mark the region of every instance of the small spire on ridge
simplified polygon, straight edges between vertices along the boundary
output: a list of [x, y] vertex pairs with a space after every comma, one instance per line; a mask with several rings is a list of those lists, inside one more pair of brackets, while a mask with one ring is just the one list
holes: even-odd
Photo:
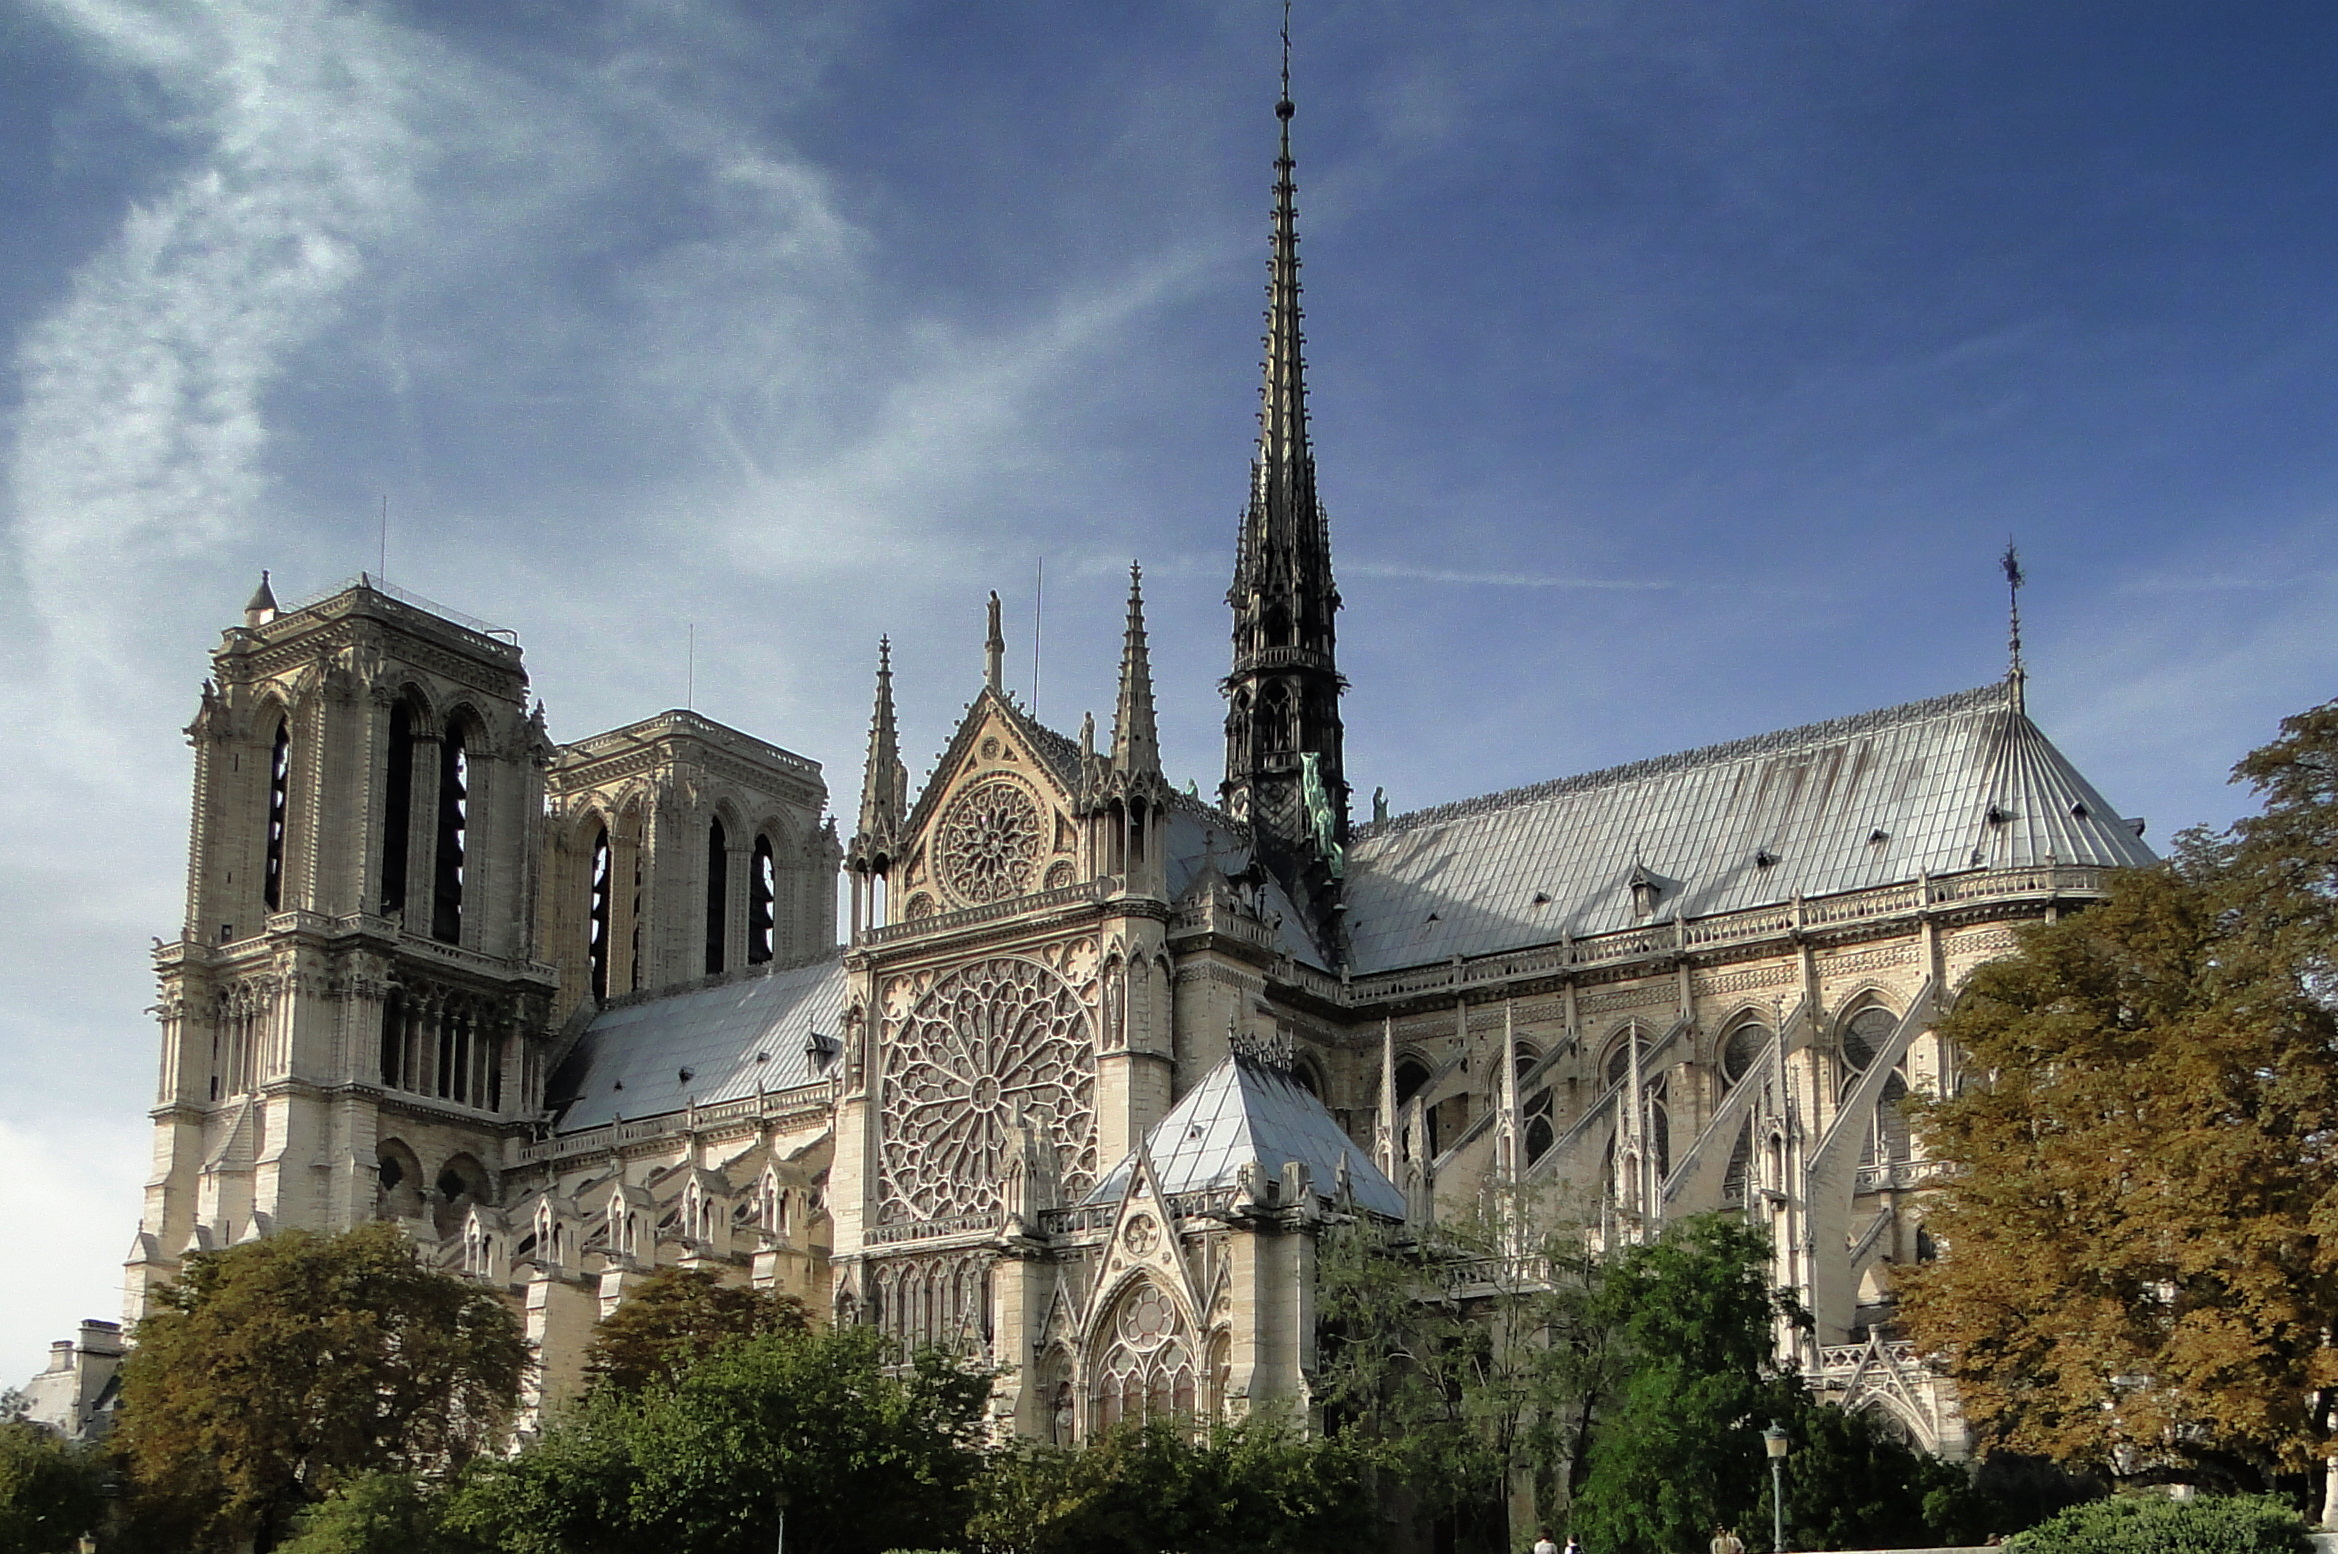
[[1160, 769], [1156, 718], [1142, 601], [1140, 567], [1133, 561], [1112, 750], [1113, 766], [1124, 775], [1157, 774]]
[[2026, 671], [2023, 660], [2019, 603], [2019, 594], [2026, 581], [2015, 545], [2010, 537], [2001, 561], [2009, 592], [2009, 670], [2008, 679], [2013, 707], [2016, 712], [2025, 712]]

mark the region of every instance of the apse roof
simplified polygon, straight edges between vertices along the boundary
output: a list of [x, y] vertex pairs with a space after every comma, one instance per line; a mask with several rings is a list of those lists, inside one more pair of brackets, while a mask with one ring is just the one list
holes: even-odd
[[[1229, 1056], [1206, 1074], [1145, 1136], [1145, 1148], [1161, 1191], [1174, 1194], [1237, 1184], [1242, 1167], [1255, 1160], [1269, 1178], [1278, 1178], [1285, 1162], [1297, 1160], [1308, 1165], [1316, 1192], [1328, 1199], [1336, 1193], [1339, 1165], [1345, 1160], [1355, 1203], [1395, 1219], [1406, 1213], [1402, 1194], [1340, 1128], [1317, 1097], [1280, 1070], [1241, 1056]], [[1135, 1165], [1132, 1152], [1088, 1195], [1088, 1204], [1110, 1203], [1125, 1194]]]
[[824, 1077], [826, 1069], [810, 1049], [813, 1033], [839, 1042], [846, 986], [840, 951], [819, 960], [668, 994], [618, 1000], [597, 1013], [554, 1079], [554, 1105], [567, 1103], [557, 1126], [571, 1133], [626, 1118], [646, 1118], [765, 1092], [792, 1089]]
[[[1353, 970], [1362, 973], [1553, 942], [1680, 915], [1694, 917], [1977, 868], [2049, 864], [2148, 866], [2155, 855], [2019, 708], [2010, 684], [2001, 684], [1432, 808], [1359, 828], [1349, 851], [1346, 901]], [[1656, 887], [1652, 913], [1641, 915], [1631, 887], [1636, 877]]]

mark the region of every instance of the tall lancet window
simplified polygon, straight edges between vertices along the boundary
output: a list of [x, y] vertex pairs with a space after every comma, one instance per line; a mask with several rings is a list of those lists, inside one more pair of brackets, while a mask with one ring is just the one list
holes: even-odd
[[775, 943], [776, 871], [773, 847], [769, 837], [759, 834], [755, 843], [750, 891], [747, 958], [750, 963], [765, 963], [774, 959]]
[[281, 907], [286, 832], [288, 815], [290, 738], [288, 722], [280, 720], [275, 731], [269, 767], [268, 804], [263, 890], [266, 909], [274, 911]]
[[460, 941], [466, 867], [469, 762], [462, 725], [449, 727], [441, 748], [432, 920], [432, 937], [453, 944]]
[[606, 1001], [609, 989], [610, 929], [612, 886], [612, 855], [609, 834], [605, 825], [597, 828], [592, 848], [589, 874], [588, 957], [592, 995], [596, 1001]]
[[725, 830], [719, 818], [711, 821], [709, 826], [706, 877], [706, 929], [704, 970], [709, 975], [724, 972], [727, 935], [728, 876], [728, 850]]
[[409, 853], [411, 839], [414, 744], [412, 705], [402, 701], [391, 712], [387, 744], [381, 878], [381, 912], [388, 917], [402, 912], [406, 903]]

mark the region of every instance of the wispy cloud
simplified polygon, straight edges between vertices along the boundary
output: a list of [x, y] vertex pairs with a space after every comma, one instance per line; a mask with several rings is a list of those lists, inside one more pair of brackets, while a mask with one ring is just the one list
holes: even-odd
[[1680, 590], [1684, 585], [1667, 579], [1613, 579], [1500, 572], [1480, 572], [1367, 561], [1343, 561], [1338, 564], [1341, 574], [1455, 585], [1537, 589], [1641, 592]]

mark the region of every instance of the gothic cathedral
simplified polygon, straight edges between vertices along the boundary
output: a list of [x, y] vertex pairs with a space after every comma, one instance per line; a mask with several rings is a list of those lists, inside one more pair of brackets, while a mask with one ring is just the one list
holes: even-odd
[[194, 1253], [289, 1228], [395, 1219], [435, 1258], [509, 1295], [540, 1348], [539, 1403], [575, 1390], [590, 1328], [654, 1268], [678, 1264], [796, 1294], [834, 1319], [982, 1352], [1000, 1366], [999, 1428], [1065, 1442], [1127, 1418], [1308, 1408], [1315, 1363], [1314, 1256], [1324, 1227], [1363, 1216], [1421, 1225], [1514, 1186], [1567, 1202], [1596, 1238], [1633, 1239], [1685, 1213], [1724, 1209], [1761, 1220], [1816, 1329], [1787, 1338], [1812, 1382], [1936, 1451], [1962, 1448], [1953, 1402], [1896, 1335], [1893, 1270], [1926, 1257], [1924, 1160], [1898, 1102], [1960, 1082], [1934, 1017], [1971, 968], [2152, 853], [2024, 713], [2022, 679], [1402, 815], [1350, 816], [1330, 539], [1309, 438], [1287, 86], [1276, 166], [1260, 437], [1233, 571], [1224, 776], [1212, 802], [1171, 784], [1161, 766], [1140, 581], [1133, 573], [1110, 733], [1047, 729], [1005, 689], [995, 595], [985, 680], [938, 764], [915, 788], [898, 752], [891, 665], [882, 650], [856, 824], [840, 839], [819, 764], [683, 710], [564, 745], [550, 738], [512, 636], [365, 578], [288, 609], [266, 584], [217, 649], [193, 725], [194, 805], [185, 926], [157, 951], [162, 1041], [153, 1174], [129, 1271], [130, 1316]]

